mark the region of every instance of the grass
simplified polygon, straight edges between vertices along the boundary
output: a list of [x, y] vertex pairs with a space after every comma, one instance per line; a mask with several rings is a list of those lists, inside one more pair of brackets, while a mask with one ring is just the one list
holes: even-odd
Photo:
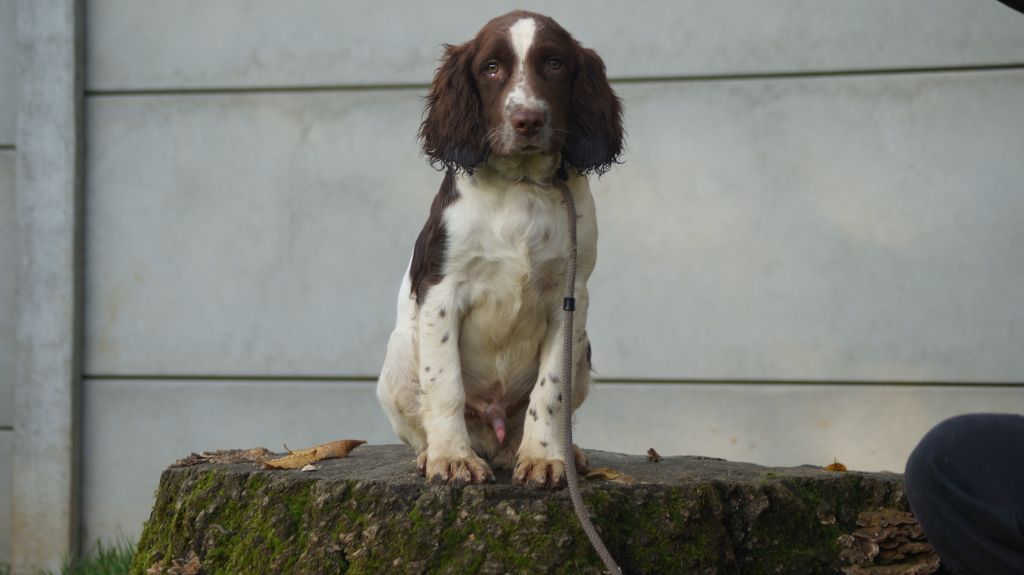
[[[128, 575], [135, 549], [131, 542], [124, 540], [119, 544], [112, 546], [106, 546], [101, 543], [97, 543], [95, 551], [86, 557], [71, 561], [66, 561], [60, 572], [60, 575]], [[10, 575], [10, 565], [0, 563], [0, 575]], [[53, 575], [52, 572], [41, 571], [39, 575]]]
[[[87, 553], [84, 557], [66, 562], [60, 571], [60, 575], [125, 575], [129, 573], [135, 549], [134, 544], [126, 540], [124, 540], [118, 544], [110, 546], [97, 542], [95, 549], [92, 553]], [[8, 571], [0, 565], [0, 575], [9, 575]], [[40, 572], [40, 575], [53, 575], [52, 572]]]

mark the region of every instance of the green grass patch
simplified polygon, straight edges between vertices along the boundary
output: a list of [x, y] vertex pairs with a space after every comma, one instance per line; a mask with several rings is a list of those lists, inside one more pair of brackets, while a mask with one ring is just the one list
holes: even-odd
[[[94, 551], [82, 558], [71, 561], [66, 561], [60, 572], [61, 575], [128, 575], [135, 550], [135, 545], [126, 540], [110, 547], [98, 542]], [[5, 571], [0, 571], [0, 575], [9, 575]], [[44, 575], [52, 575], [51, 572]]]

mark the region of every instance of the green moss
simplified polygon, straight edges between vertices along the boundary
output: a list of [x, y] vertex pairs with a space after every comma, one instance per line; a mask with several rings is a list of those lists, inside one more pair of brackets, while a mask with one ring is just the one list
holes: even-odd
[[310, 491], [312, 483], [305, 485], [291, 497], [288, 503], [288, 512], [293, 522], [300, 523], [305, 513], [310, 501]]
[[153, 564], [165, 558], [178, 556], [187, 541], [197, 514], [197, 509], [201, 509], [218, 494], [218, 476], [213, 470], [184, 474], [165, 472], [162, 476], [158, 497], [149, 521], [145, 525], [131, 569], [132, 573], [142, 574]]
[[[464, 500], [444, 513], [439, 548], [425, 569], [429, 572], [478, 573], [490, 564], [514, 572], [529, 572], [544, 564], [550, 573], [600, 573], [604, 568], [578, 523], [567, 496], [552, 496], [538, 509], [527, 508], [509, 514], [499, 506], [469, 504]], [[605, 486], [586, 490], [586, 501], [606, 544], [628, 572], [655, 573], [702, 570], [719, 566], [722, 547], [727, 544], [727, 535], [720, 523], [720, 508], [716, 491], [708, 486], [689, 492], [671, 492]], [[409, 515], [411, 524], [420, 525], [435, 511], [416, 506]]]
[[270, 565], [280, 572], [288, 572], [298, 560], [306, 545], [304, 522], [306, 510], [309, 505], [311, 484], [307, 483], [291, 488], [258, 483], [248, 486], [247, 491], [253, 492], [257, 498], [268, 498], [273, 502], [265, 507], [259, 501], [254, 505], [252, 499], [240, 506], [236, 515], [225, 519], [237, 524], [237, 535], [224, 544], [223, 561], [216, 560], [208, 555], [204, 564], [207, 570], [216, 573], [239, 573], [248, 571], [257, 565]]
[[823, 522], [820, 516], [822, 510], [831, 507], [816, 482], [802, 480], [784, 480], [765, 488], [770, 505], [756, 520], [749, 535], [751, 544], [747, 548], [756, 551], [756, 555], [742, 555], [737, 558], [745, 564], [745, 573], [776, 573], [789, 567], [799, 565], [809, 573], [826, 572], [834, 565], [839, 552], [837, 538], [842, 533], [835, 523]]
[[[276, 489], [266, 474], [257, 473], [227, 481], [213, 469], [194, 473], [181, 472], [173, 477], [166, 475], [162, 480], [161, 492], [150, 520], [145, 526], [132, 568], [132, 573], [143, 573], [153, 564], [161, 560], [169, 567], [171, 558], [185, 559], [191, 550], [200, 554], [204, 570], [210, 573], [236, 573], [250, 571], [254, 565], [274, 565], [285, 571], [294, 565], [307, 543], [302, 521], [310, 502], [311, 484], [304, 484], [292, 489]], [[191, 539], [200, 530], [204, 539], [196, 542]], [[268, 508], [261, 508], [264, 499], [272, 502]]]
[[245, 492], [258, 492], [264, 488], [267, 483], [270, 473], [254, 473], [248, 477], [245, 486]]
[[[676, 490], [655, 489], [645, 493], [639, 488], [623, 488], [595, 490], [589, 493], [588, 502], [608, 548], [630, 572], [647, 573], [660, 573], [678, 571], [696, 572], [721, 567], [722, 549], [728, 545], [728, 536], [721, 522], [721, 507], [717, 492], [711, 485], [700, 485]], [[658, 553], [650, 553], [650, 549], [658, 549]]]
[[413, 507], [408, 516], [412, 524], [413, 531], [420, 531], [424, 526], [424, 519], [421, 512], [419, 505]]

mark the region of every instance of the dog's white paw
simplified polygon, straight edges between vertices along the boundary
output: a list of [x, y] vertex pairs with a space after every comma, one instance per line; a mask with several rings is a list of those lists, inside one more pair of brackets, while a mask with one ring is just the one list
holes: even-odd
[[[513, 472], [513, 482], [532, 488], [560, 489], [566, 487], [566, 474], [563, 459], [550, 459], [536, 457], [520, 456]], [[575, 464], [579, 473], [583, 474], [587, 472], [589, 468], [587, 459], [578, 446], [574, 445]]]
[[417, 458], [417, 467], [421, 474], [425, 476], [430, 483], [459, 485], [491, 483], [495, 480], [494, 475], [489, 465], [481, 458], [474, 454], [467, 457], [428, 457], [426, 452], [422, 452]]

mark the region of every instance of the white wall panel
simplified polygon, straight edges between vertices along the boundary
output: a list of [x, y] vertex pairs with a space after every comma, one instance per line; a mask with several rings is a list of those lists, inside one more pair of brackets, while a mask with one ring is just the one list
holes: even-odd
[[[901, 471], [912, 448], [930, 427], [949, 416], [967, 412], [1024, 412], [1024, 393], [1018, 388], [780, 385], [675, 385], [599, 384], [578, 413], [575, 440], [582, 447], [642, 454], [651, 446], [664, 455], [694, 454], [772, 465], [829, 464], [836, 458], [853, 469]], [[261, 446], [280, 451], [282, 442], [294, 449], [336, 439], [359, 438], [375, 443], [398, 443], [377, 403], [372, 383], [251, 382], [87, 380], [85, 387], [83, 516], [85, 541], [115, 541], [123, 534], [135, 539], [148, 515], [161, 470], [192, 451]]]
[[11, 145], [15, 143], [17, 95], [16, 40], [15, 13], [15, 0], [0, 0], [0, 145]]
[[460, 43], [472, 37], [484, 22], [513, 8], [529, 8], [552, 15], [586, 45], [599, 49], [613, 77], [694, 75], [1024, 63], [1024, 18], [994, 0], [860, 0], [757, 0], [620, 2], [611, 0], [559, 2], [482, 2], [459, 0], [442, 3], [305, 1], [297, 4], [269, 0], [181, 1], [97, 0], [86, 3], [88, 88], [98, 90], [305, 85], [334, 85], [429, 82], [443, 43]]
[[[597, 369], [606, 378], [924, 380], [1019, 381], [1024, 370], [1024, 308], [1018, 304], [1024, 289], [1024, 164], [1018, 161], [1024, 154], [1024, 72], [622, 85], [630, 134], [626, 163], [594, 184], [602, 228], [598, 269], [593, 278], [591, 325]], [[422, 104], [417, 91], [361, 91], [336, 93], [91, 98], [88, 107], [87, 373], [96, 374], [239, 374], [372, 375], [379, 369], [399, 278], [440, 177], [419, 158], [414, 137]]]
[[13, 423], [13, 414], [12, 410], [15, 369], [14, 363], [15, 331], [15, 279], [13, 271], [17, 263], [17, 256], [15, 252], [16, 236], [14, 213], [15, 209], [15, 153], [11, 151], [0, 151], [0, 427], [10, 427]]
[[627, 163], [595, 186], [602, 232], [598, 267], [592, 279], [591, 325], [597, 367], [604, 377], [809, 380], [1021, 381], [1024, 373], [1024, 225], [1024, 107], [1024, 72], [951, 75], [623, 86], [630, 134]]
[[86, 373], [98, 374], [375, 374], [380, 367], [402, 273], [441, 177], [419, 158], [415, 135], [420, 115], [420, 95], [413, 90], [333, 94], [102, 98], [89, 101], [87, 208]]
[[701, 455], [773, 466], [826, 465], [837, 459], [854, 470], [903, 472], [907, 457], [924, 434], [939, 421], [963, 413], [1024, 413], [1024, 388], [1017, 386], [930, 386], [771, 384], [600, 384], [579, 410], [574, 440], [582, 446], [629, 453], [644, 453], [652, 446], [662, 455]]

